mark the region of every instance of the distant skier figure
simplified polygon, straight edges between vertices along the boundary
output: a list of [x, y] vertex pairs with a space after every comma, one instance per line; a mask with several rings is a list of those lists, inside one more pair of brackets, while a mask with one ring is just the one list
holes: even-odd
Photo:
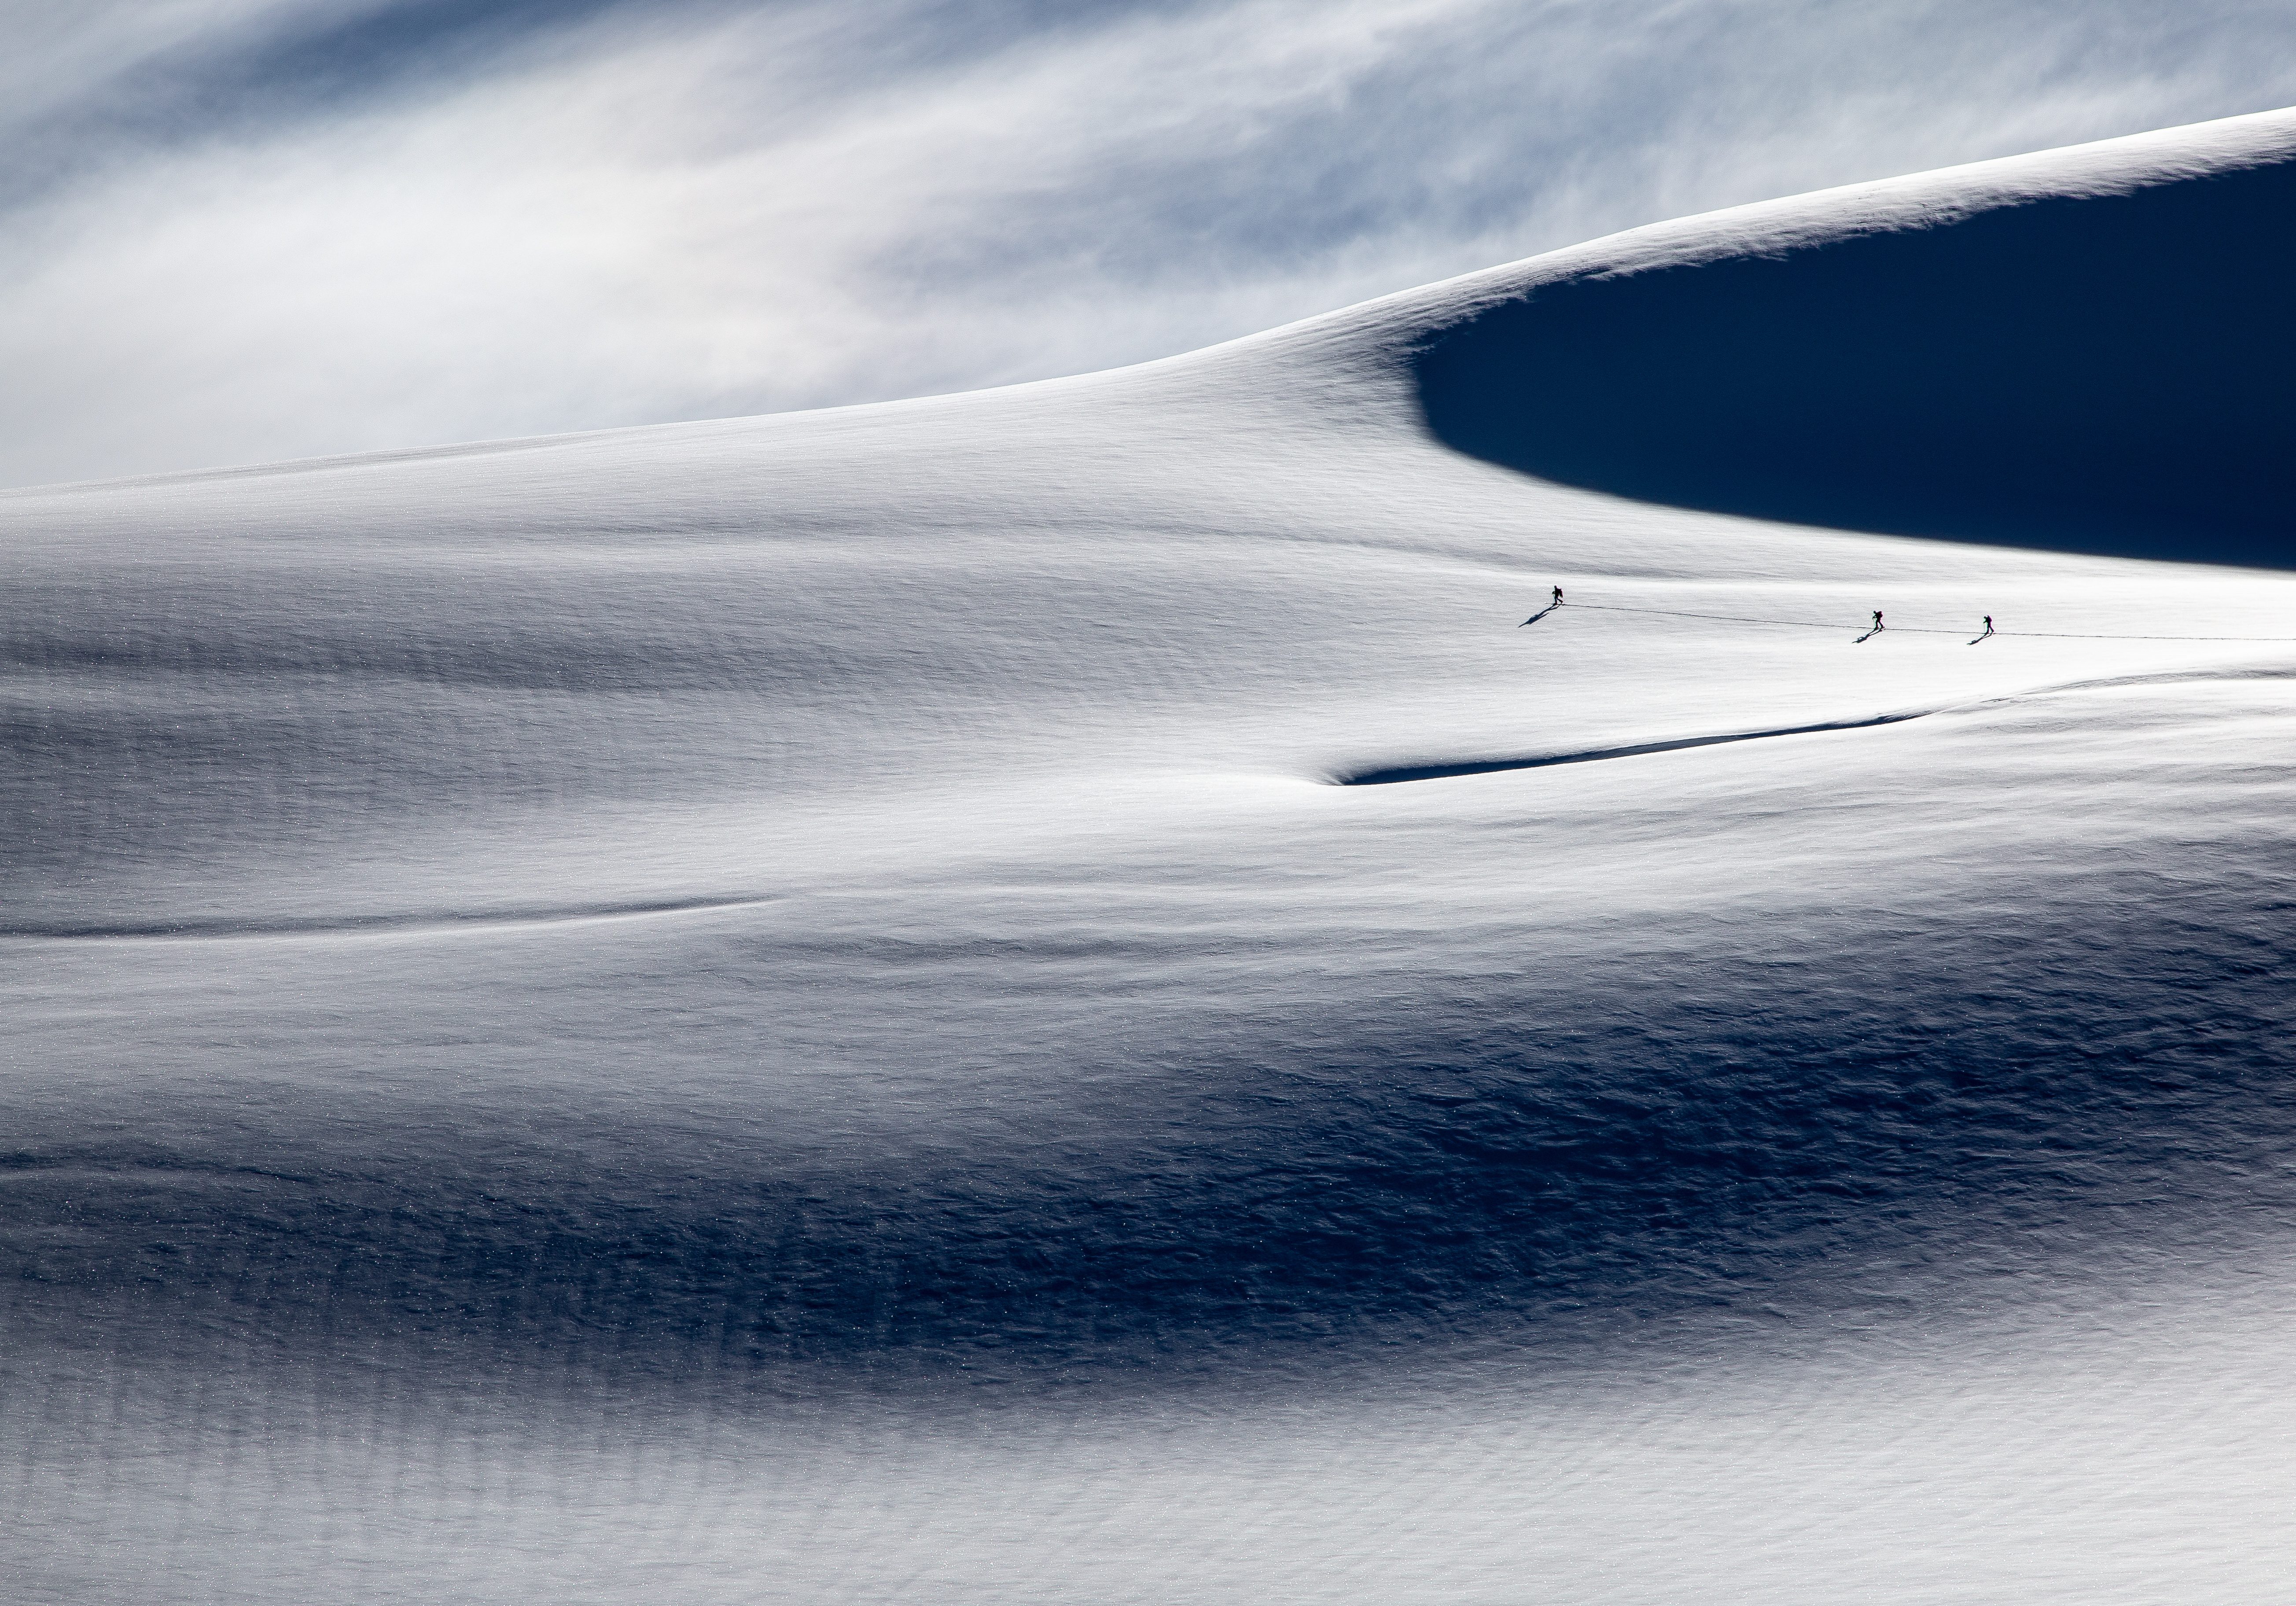
[[1876, 610], [1872, 612], [1872, 623], [1871, 633], [1878, 633], [1883, 629], [1883, 614], [1882, 610]]
[[1524, 626], [1536, 623], [1563, 604], [1564, 597], [1563, 589], [1558, 586], [1552, 586], [1551, 590], [1551, 601], [1547, 606], [1523, 621]]
[[1979, 636], [1972, 640], [1968, 644], [1973, 645], [1980, 644], [1996, 633], [1992, 615], [1983, 615], [1983, 627]]

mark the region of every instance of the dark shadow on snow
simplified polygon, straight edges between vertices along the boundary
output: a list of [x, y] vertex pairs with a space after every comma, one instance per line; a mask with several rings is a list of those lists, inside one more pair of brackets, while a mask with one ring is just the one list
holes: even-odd
[[2296, 563], [2296, 162], [2094, 199], [2043, 201], [2004, 208], [1944, 226], [1849, 238], [1810, 249], [1547, 285], [1442, 332], [1416, 361], [1421, 397], [1432, 431], [1454, 449], [1541, 478], [1651, 502], [1804, 524], [2112, 555], [2280, 567]]
[[1536, 757], [1469, 761], [1449, 764], [1374, 768], [1334, 777], [1336, 785], [1367, 786], [1436, 780], [1620, 758], [1771, 738], [1862, 729], [1923, 717], [1923, 710], [1886, 715], [1862, 720], [1830, 722], [1767, 730], [1687, 738], [1613, 748]]
[[[293, 1089], [264, 1073], [222, 1115], [133, 1079], [57, 1102], [12, 1095], [0, 1173], [0, 1329], [20, 1355], [102, 1348], [198, 1368], [321, 1356], [441, 1383], [506, 1367], [655, 1380], [703, 1371], [800, 1392], [907, 1379], [1122, 1387], [1204, 1368], [1282, 1368], [1320, 1382], [1332, 1358], [1390, 1344], [1538, 1339], [1586, 1321], [1655, 1323], [1701, 1312], [1855, 1324], [1884, 1309], [1975, 1307], [2146, 1249], [2181, 1257], [2295, 1222], [2296, 969], [2270, 922], [2234, 921], [2184, 873], [2105, 873], [2053, 906], [1839, 922], [1792, 941], [1761, 921], [1598, 955], [1493, 990], [1467, 1009], [1300, 1006], [1244, 1035], [1160, 1016], [1152, 1048], [1072, 1041], [1074, 1098], [984, 1077], [1009, 1051], [998, 1013], [947, 1026], [965, 1073], [930, 1078], [949, 1139], [869, 1119], [911, 1085], [854, 1078], [851, 1102], [824, 1117], [760, 1077], [743, 1102], [680, 1108], [691, 1088], [654, 1061], [518, 1101], [419, 1105], [392, 1096], [388, 1077]], [[2279, 862], [2242, 909], [2276, 903], [2294, 865]]]

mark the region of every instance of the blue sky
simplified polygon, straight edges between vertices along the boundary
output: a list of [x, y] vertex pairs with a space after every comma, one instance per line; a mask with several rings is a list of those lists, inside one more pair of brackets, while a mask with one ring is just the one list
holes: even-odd
[[1750, 0], [1268, 0], [1195, 4], [547, 3], [543, 0], [166, 0], [0, 4], [10, 49], [0, 61], [0, 483], [23, 483], [886, 398], [1090, 370], [1176, 351], [1642, 222], [1819, 186], [2296, 102], [2296, 4]]

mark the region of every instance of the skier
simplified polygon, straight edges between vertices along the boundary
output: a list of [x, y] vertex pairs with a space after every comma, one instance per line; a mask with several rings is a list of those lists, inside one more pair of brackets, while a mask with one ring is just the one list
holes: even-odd
[[1872, 625], [1870, 633], [1879, 633], [1883, 627], [1883, 614], [1882, 610], [1876, 610], [1872, 612]]
[[1555, 585], [1552, 589], [1552, 601], [1550, 606], [1561, 606], [1565, 599], [1562, 588]]
[[1992, 616], [1988, 614], [1983, 617], [1983, 629], [1980, 639], [1992, 635], [1996, 632]]

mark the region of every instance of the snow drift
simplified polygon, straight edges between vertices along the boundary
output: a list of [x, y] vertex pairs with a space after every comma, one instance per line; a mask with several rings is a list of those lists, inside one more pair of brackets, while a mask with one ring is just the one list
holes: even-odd
[[2175, 1582], [2234, 1591], [2271, 1576], [2289, 1179], [2295, 585], [2126, 555], [2278, 561], [2287, 317], [2260, 256], [2283, 234], [2296, 117], [2277, 114], [1669, 224], [1128, 372], [929, 402], [11, 494], [4, 635], [8, 1422], [29, 1513], [6, 1541], [35, 1598], [1159, 1598], [1496, 1597], [1538, 1576], [1558, 1598], [1645, 1598], [1716, 1580], [1776, 1599], [1909, 1598], [2016, 1575], [2020, 1598], [2145, 1598]]

